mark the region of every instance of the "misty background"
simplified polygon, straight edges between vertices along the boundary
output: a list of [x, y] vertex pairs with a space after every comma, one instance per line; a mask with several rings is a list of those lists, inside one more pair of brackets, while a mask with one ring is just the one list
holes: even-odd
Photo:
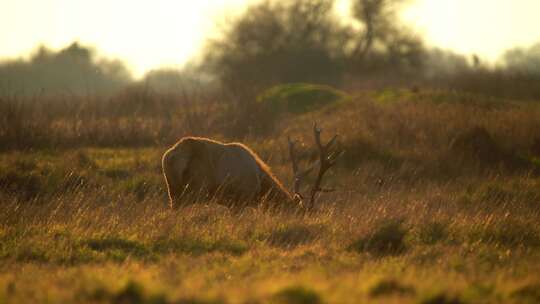
[[264, 1], [249, 5], [245, 10], [219, 22], [219, 32], [206, 40], [202, 51], [182, 68], [168, 67], [152, 70], [137, 79], [121, 58], [105, 59], [100, 53], [99, 47], [75, 41], [58, 50], [52, 50], [46, 45], [39, 45], [28, 58], [6, 60], [0, 61], [0, 94], [22, 96], [66, 94], [86, 96], [115, 94], [127, 88], [142, 87], [156, 92], [177, 93], [199, 89], [228, 91], [237, 95], [248, 88], [256, 93], [278, 84], [303, 82], [329, 85], [346, 90], [377, 88], [389, 86], [451, 88], [494, 96], [524, 99], [540, 98], [540, 42], [532, 46], [509, 49], [495, 62], [486, 62], [478, 55], [464, 55], [427, 45], [423, 36], [413, 31], [399, 16], [400, 12], [411, 5], [411, 1], [395, 0], [354, 0], [348, 8], [351, 18], [345, 18], [336, 10], [336, 0], [300, 0], [296, 1]]

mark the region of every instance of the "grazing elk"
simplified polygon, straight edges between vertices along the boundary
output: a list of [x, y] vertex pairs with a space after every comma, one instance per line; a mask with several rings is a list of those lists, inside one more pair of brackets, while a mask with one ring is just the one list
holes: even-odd
[[[251, 149], [240, 143], [223, 143], [212, 139], [197, 137], [185, 137], [164, 153], [162, 160], [163, 173], [166, 181], [171, 207], [179, 207], [183, 197], [193, 195], [200, 197], [216, 197], [232, 204], [244, 206], [249, 203], [272, 202], [281, 207], [289, 207], [311, 210], [318, 192], [331, 191], [320, 187], [323, 177], [327, 170], [333, 166], [340, 153], [329, 153], [336, 140], [337, 134], [326, 145], [322, 145], [320, 137], [321, 131], [315, 124], [313, 129], [315, 140], [319, 153], [319, 160], [306, 170], [300, 172], [294, 142], [288, 139], [294, 177], [293, 194], [286, 190], [282, 184], [272, 173], [270, 169]], [[301, 182], [318, 165], [319, 170], [309, 196], [309, 202], [305, 203], [304, 198], [300, 193]]]

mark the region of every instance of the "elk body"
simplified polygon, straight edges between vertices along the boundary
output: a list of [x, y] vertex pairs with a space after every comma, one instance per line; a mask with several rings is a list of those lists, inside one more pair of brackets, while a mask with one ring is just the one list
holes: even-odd
[[[293, 142], [289, 139], [289, 145], [294, 177], [294, 190], [291, 194], [273, 174], [268, 166], [251, 149], [240, 143], [223, 143], [212, 139], [197, 137], [184, 137], [172, 147], [163, 154], [162, 163], [163, 173], [166, 181], [171, 207], [176, 207], [180, 206], [185, 197], [208, 198], [220, 198], [218, 202], [244, 206], [251, 203], [270, 202], [282, 207], [313, 208], [315, 197], [318, 192], [327, 191], [319, 187], [324, 173], [335, 164], [336, 154], [328, 155], [328, 150], [335, 141], [336, 136], [326, 145], [322, 145], [320, 141], [320, 130], [315, 124], [314, 129], [315, 140], [319, 149], [320, 160], [304, 171], [299, 171]], [[319, 173], [311, 190], [310, 202], [306, 205], [300, 192], [300, 185], [304, 177], [317, 166], [319, 167]]]
[[184, 137], [163, 155], [162, 161], [163, 171], [167, 185], [171, 206], [178, 206], [182, 197], [188, 195], [202, 197], [218, 197], [231, 202], [254, 202], [266, 198], [278, 201], [293, 202], [293, 198], [289, 193], [271, 172], [269, 168], [256, 154], [243, 144], [237, 143], [223, 143], [212, 139], [195, 137]]

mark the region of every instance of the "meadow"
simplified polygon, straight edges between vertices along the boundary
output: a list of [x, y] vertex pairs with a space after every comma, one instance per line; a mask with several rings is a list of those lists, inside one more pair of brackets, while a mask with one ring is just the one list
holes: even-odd
[[[340, 93], [338, 101], [299, 111], [269, 111], [260, 104], [228, 103], [213, 95], [162, 94], [134, 87], [110, 98], [62, 96], [24, 98], [11, 95], [0, 99], [0, 303], [427, 303], [539, 303], [540, 297], [540, 102], [518, 101], [456, 91], [428, 89], [381, 89]], [[302, 166], [312, 161], [316, 153], [311, 131], [314, 120], [323, 128], [323, 140], [339, 133], [339, 143], [345, 153], [323, 182], [337, 191], [320, 195], [314, 212], [294, 214], [251, 208], [240, 211], [228, 209], [215, 200], [200, 202], [175, 210], [169, 209], [161, 167], [161, 155], [173, 143], [184, 135], [205, 136], [227, 141], [241, 141], [258, 153], [287, 187], [292, 183], [286, 136], [302, 141]]]

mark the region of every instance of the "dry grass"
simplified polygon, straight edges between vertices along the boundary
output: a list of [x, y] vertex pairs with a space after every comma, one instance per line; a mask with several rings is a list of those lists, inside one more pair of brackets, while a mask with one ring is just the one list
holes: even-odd
[[[159, 114], [157, 97], [154, 111], [91, 116], [89, 108], [74, 117], [71, 111], [42, 113], [37, 108], [16, 114], [18, 125], [10, 125], [3, 111], [0, 138], [4, 146], [0, 162], [0, 303], [363, 303], [521, 303], [538, 301], [537, 287], [540, 282], [540, 180], [536, 168], [535, 139], [540, 136], [540, 108], [537, 104], [490, 101], [464, 94], [437, 92], [360, 92], [352, 100], [299, 116], [279, 116], [274, 122], [275, 129], [264, 135], [250, 133], [225, 136], [222, 105], [208, 101], [209, 108], [186, 108], [198, 120], [190, 123], [180, 108], [167, 116]], [[238, 212], [219, 205], [219, 201], [200, 202], [179, 210], [169, 210], [160, 168], [160, 155], [172, 139], [191, 132], [226, 139], [241, 138], [270, 163], [280, 180], [290, 181], [285, 134], [304, 141], [303, 161], [310, 161], [314, 155], [310, 130], [314, 119], [324, 126], [323, 137], [338, 132], [346, 152], [340, 166], [328, 175], [327, 183], [340, 190], [321, 197], [313, 214], [293, 215], [252, 208]], [[496, 145], [490, 147], [509, 156], [486, 164], [474, 148], [458, 153], [450, 147], [456, 137], [476, 127], [482, 127]], [[27, 139], [14, 140], [16, 132], [28, 135]], [[125, 118], [131, 121], [126, 129], [119, 128]], [[81, 136], [71, 129], [79, 123]], [[88, 123], [98, 118], [110, 123]]]
[[[540, 214], [538, 206], [531, 207], [529, 202], [490, 205], [484, 201], [461, 202], [462, 189], [451, 184], [432, 187], [425, 184], [414, 189], [384, 190], [375, 198], [360, 193], [336, 196], [332, 200], [322, 200], [318, 212], [304, 217], [252, 209], [237, 213], [212, 202], [173, 211], [166, 208], [164, 197], [158, 192], [150, 194], [138, 202], [133, 195], [116, 195], [105, 192], [97, 193], [79, 190], [43, 202], [38, 198], [26, 203], [13, 199], [2, 204], [0, 258], [2, 269], [3, 298], [9, 302], [43, 302], [49, 299], [60, 302], [93, 302], [97, 296], [104, 302], [114, 302], [136, 284], [141, 302], [161, 296], [165, 302], [190, 299], [230, 302], [268, 301], [288, 297], [295, 299], [285, 303], [349, 302], [368, 301], [371, 296], [383, 301], [413, 302], [430, 296], [432, 292], [447, 292], [464, 301], [519, 301], [520, 297], [529, 297], [526, 286], [539, 280]], [[517, 177], [499, 182], [530, 182], [530, 177]], [[486, 293], [477, 294], [478, 284], [489, 287]], [[471, 184], [482, 185], [485, 181], [475, 180]]]

